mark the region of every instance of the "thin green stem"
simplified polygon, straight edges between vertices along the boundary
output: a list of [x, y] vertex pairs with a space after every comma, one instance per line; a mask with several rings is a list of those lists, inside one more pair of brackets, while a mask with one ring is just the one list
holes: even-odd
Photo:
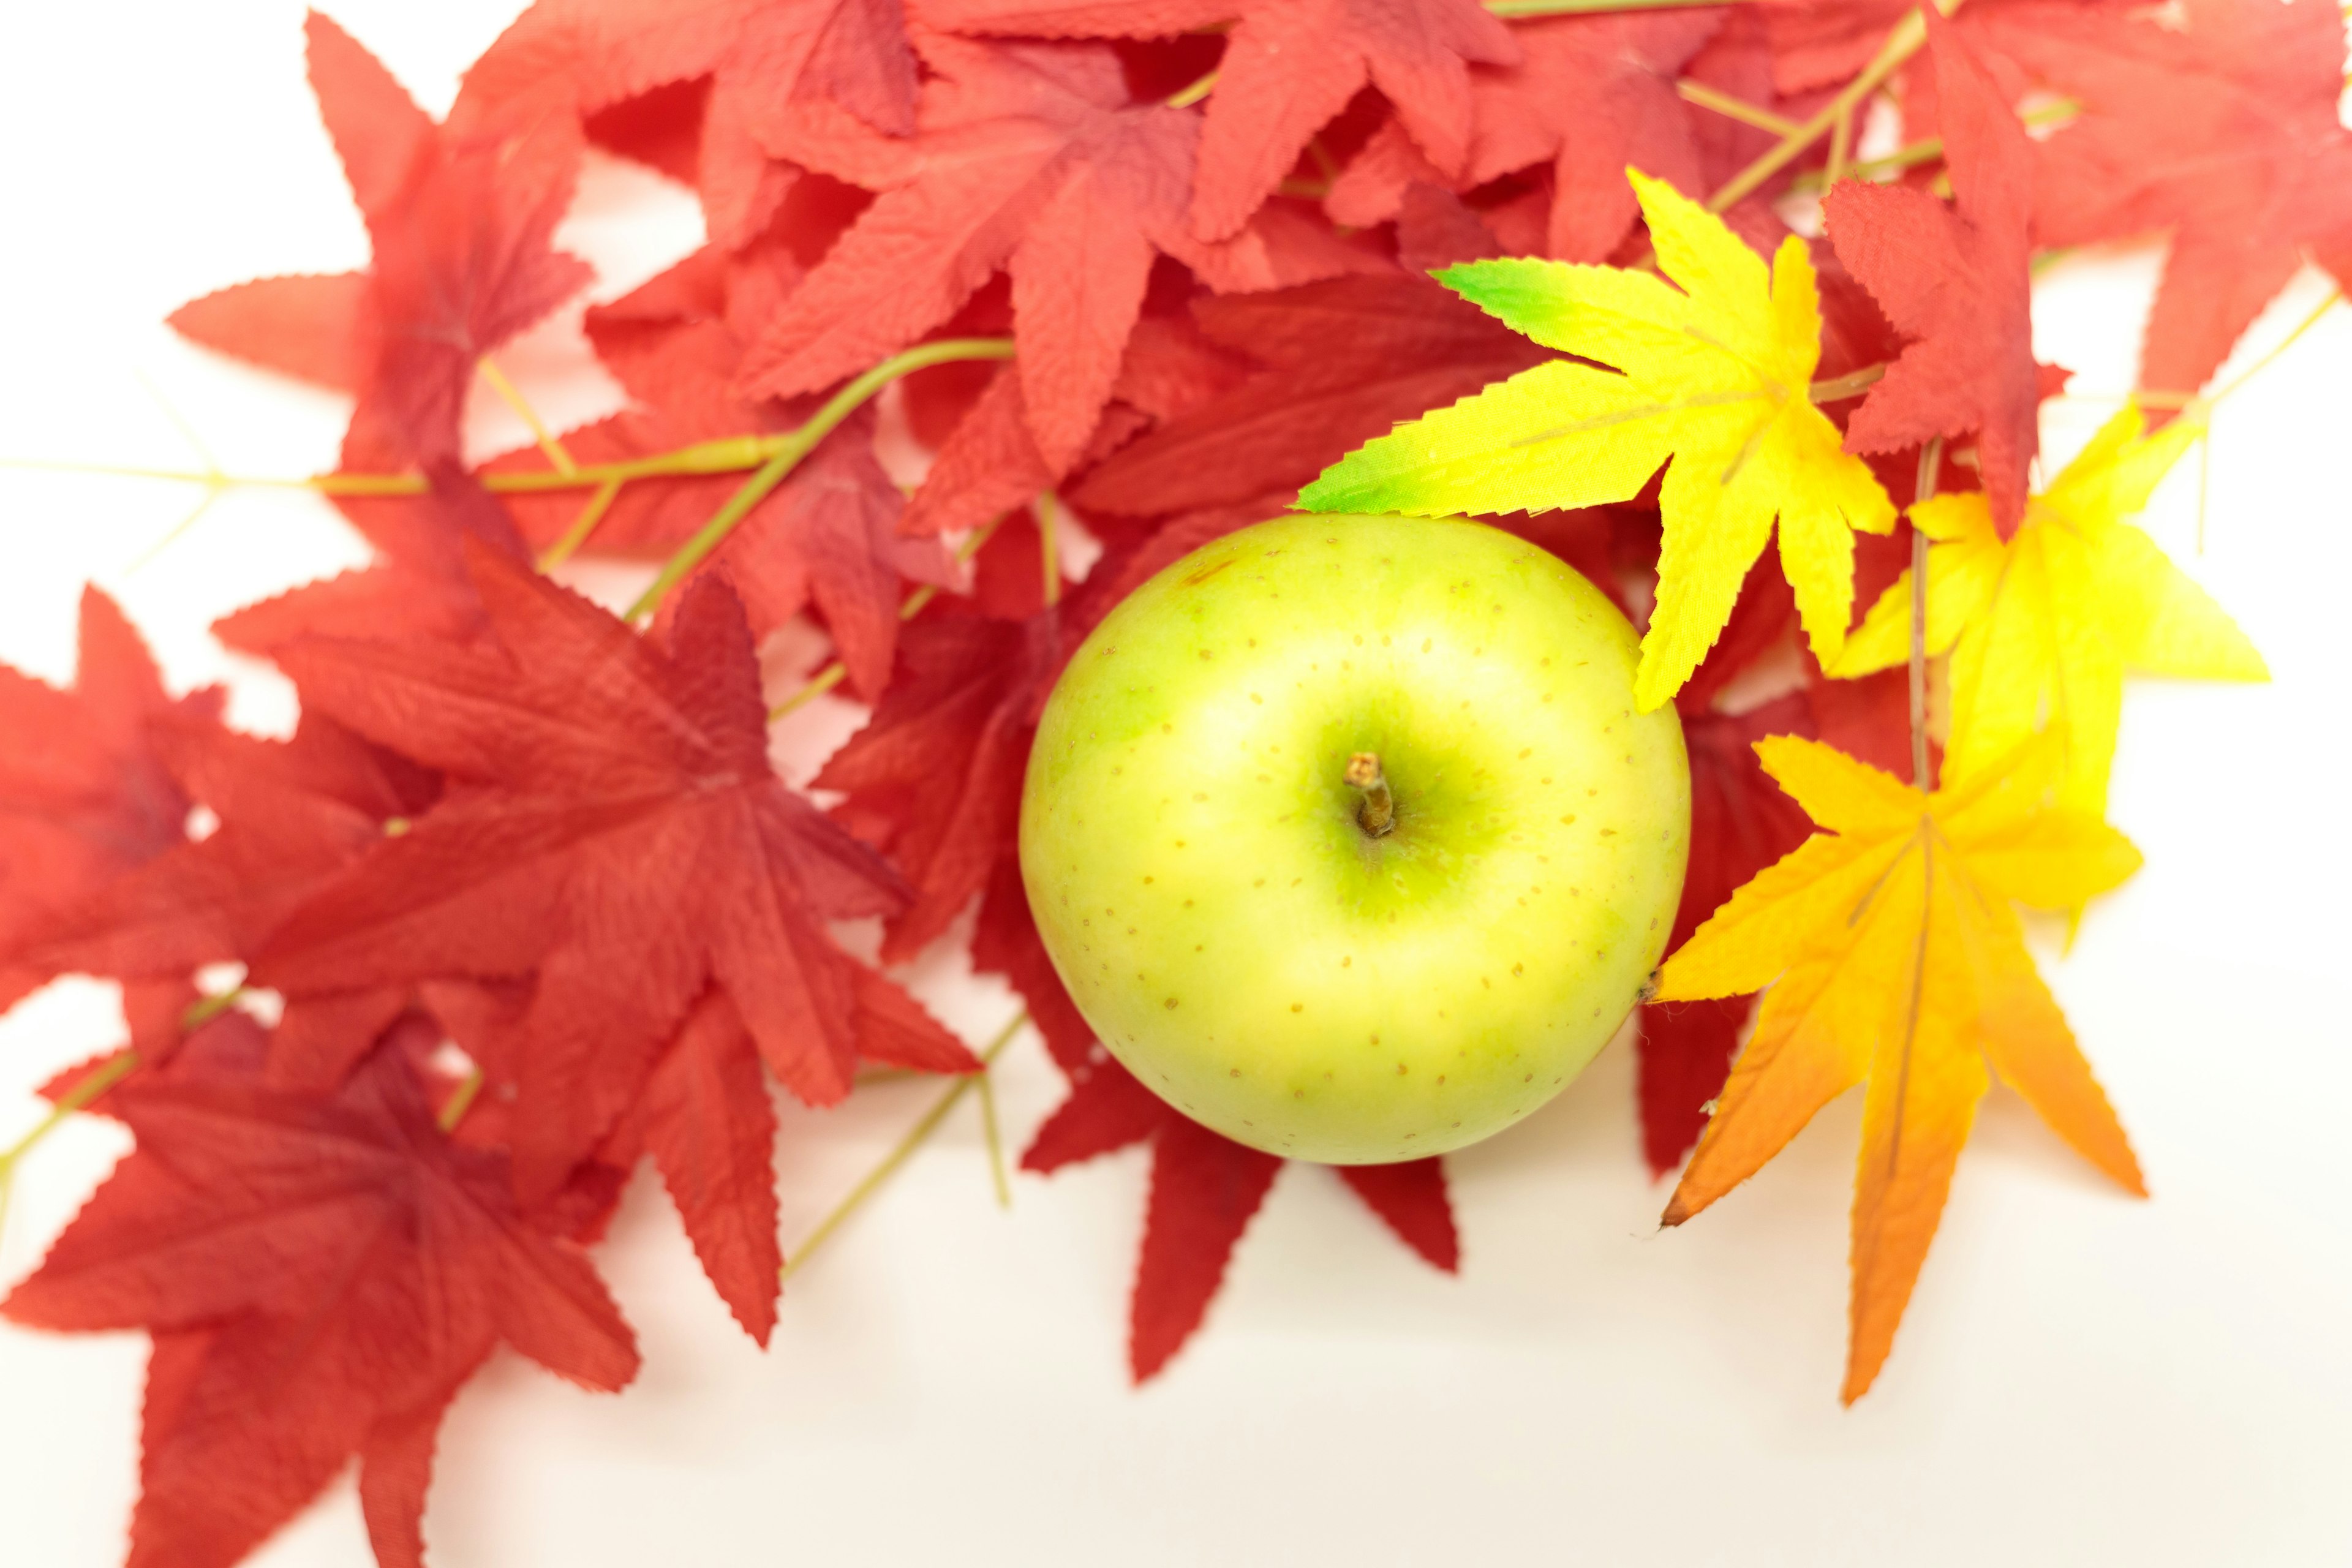
[[68, 1118], [85, 1109], [142, 1064], [139, 1052], [127, 1048], [113, 1055], [55, 1100], [47, 1115], [7, 1150], [0, 1152], [0, 1169], [13, 1170], [17, 1162]]
[[1860, 395], [1884, 378], [1889, 367], [1885, 363], [1861, 368], [1842, 376], [1813, 382], [1809, 388], [1810, 400], [1816, 405], [1836, 402]]
[[2315, 308], [2289, 332], [2251, 365], [2210, 396], [2200, 400], [2208, 405], [2219, 404], [2239, 390], [2278, 358], [2345, 298], [2340, 289], [2331, 289]]
[[[572, 489], [592, 490], [609, 482], [655, 478], [710, 476], [755, 468], [793, 440], [793, 432], [778, 435], [723, 437], [634, 459], [578, 468], [568, 473], [552, 470], [493, 471], [476, 476], [484, 488], [497, 493], [534, 493]], [[33, 458], [0, 458], [0, 469], [53, 472], [194, 484], [209, 488], [304, 490], [330, 497], [370, 498], [422, 495], [430, 489], [422, 474], [341, 472], [300, 478], [232, 475], [210, 471], [58, 461]]]
[[538, 559], [537, 569], [543, 574], [566, 561], [585, 544], [621, 492], [623, 480], [608, 479], [596, 489], [567, 531], [545, 551]]
[[226, 492], [226, 486], [207, 486], [203, 497], [180, 521], [129, 563], [124, 569], [126, 575], [140, 571], [193, 529]]
[[477, 1065], [457, 1087], [436, 1118], [440, 1131], [445, 1134], [453, 1134], [477, 1100], [486, 1083], [486, 1072]]
[[828, 665], [789, 697], [770, 709], [768, 718], [771, 723], [776, 722], [841, 684], [847, 675], [846, 667], [837, 660]]
[[517, 387], [487, 353], [478, 360], [478, 372], [516, 415], [523, 421], [538, 447], [557, 471], [569, 474], [576, 471], [577, 466], [561, 441], [542, 421]]
[[[1846, 178], [1869, 179], [1942, 159], [1944, 148], [1940, 137], [1928, 137], [1905, 145], [1877, 158], [1853, 163], [1845, 170]], [[2080, 112], [2080, 104], [2071, 100], [2062, 100], [2024, 111], [2019, 118], [2028, 127], [2037, 127], [2066, 120]], [[1794, 177], [1790, 189], [1808, 192], [1824, 189], [1829, 181], [1822, 173], [1809, 172]]]
[[[1920, 11], [1913, 10], [1896, 25], [1877, 56], [1832, 100], [1717, 190], [1706, 204], [1711, 211], [1723, 212], [1750, 194], [1852, 113], [1926, 43], [1926, 30]], [[1959, 0], [1933, 0], [1939, 11], [1948, 16], [1958, 7]]]
[[746, 516], [782, 482], [803, 458], [868, 399], [897, 379], [919, 369], [948, 363], [1013, 357], [1013, 342], [1004, 338], [948, 339], [917, 345], [866, 371], [834, 395], [810, 420], [782, 438], [783, 444], [742, 483], [719, 511], [665, 563], [652, 584], [625, 614], [634, 622], [653, 613], [670, 591], [717, 550]]
[[1853, 110], [1850, 108], [1835, 119], [1832, 130], [1829, 153], [1824, 170], [1824, 180], [1827, 185], [1833, 185], [1847, 174], [1853, 132]]
[[1038, 496], [1034, 508], [1039, 529], [1043, 604], [1049, 608], [1055, 605], [1060, 595], [1061, 579], [1056, 547], [1055, 524], [1056, 500], [1049, 490]]
[[984, 1144], [995, 1195], [1000, 1207], [1008, 1210], [1012, 1207], [1012, 1194], [1006, 1169], [992, 1068], [984, 1065], [978, 1076], [978, 1094]]
[[964, 1075], [921, 1117], [880, 1163], [861, 1179], [789, 1257], [781, 1273], [787, 1280], [930, 1136], [940, 1124], [1028, 1022], [1026, 1011], [1016, 1015], [980, 1054], [981, 1072]]
[[180, 1030], [183, 1035], [192, 1034], [227, 1013], [247, 994], [247, 987], [239, 985], [228, 991], [201, 997], [184, 1011], [180, 1022]]
[[[0, 1173], [11, 1173], [17, 1163], [64, 1121], [85, 1109], [142, 1064], [139, 1052], [127, 1048], [115, 1054], [54, 1101], [49, 1114], [5, 1151], [0, 1151]], [[181, 1036], [191, 1035], [232, 1009], [247, 993], [242, 985], [226, 992], [201, 997], [184, 1010], [178, 1024]]]
[[1675, 83], [1677, 94], [1687, 101], [1738, 121], [1779, 136], [1789, 135], [1798, 130], [1798, 122], [1768, 110], [1692, 79], [1685, 79]]
[[1207, 98], [1216, 86], [1219, 71], [1212, 70], [1167, 100], [1166, 106], [1180, 109], [1188, 107]]

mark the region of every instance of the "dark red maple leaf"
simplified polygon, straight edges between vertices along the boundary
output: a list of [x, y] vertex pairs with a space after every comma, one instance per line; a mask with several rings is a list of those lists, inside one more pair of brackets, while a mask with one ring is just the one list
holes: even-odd
[[311, 713], [289, 742], [234, 733], [208, 721], [175, 717], [152, 722], [152, 745], [185, 799], [205, 805], [216, 822], [203, 839], [182, 840], [42, 921], [26, 957], [40, 966], [133, 979], [186, 975], [205, 963], [251, 959], [265, 936], [311, 892], [383, 837], [385, 824], [422, 809], [434, 794], [434, 780], [394, 762], [331, 721]]
[[2171, 245], [2145, 332], [2140, 384], [2191, 392], [2206, 383], [2252, 321], [2294, 274], [2306, 245], [2352, 272], [2352, 135], [2337, 118], [2347, 58], [2342, 17], [2333, 0], [2185, 0], [2177, 16], [2052, 4], [2006, 5], [1980, 19], [1990, 45], [2084, 106], [2082, 115], [2042, 142], [2034, 214], [2037, 242], [2064, 247], [2169, 229]]
[[113, 602], [93, 586], [82, 594], [76, 683], [63, 691], [0, 665], [0, 1011], [69, 965], [24, 951], [44, 939], [59, 911], [185, 841], [191, 802], [159, 750], [156, 725], [173, 720], [211, 727], [221, 710], [222, 693], [210, 688], [176, 700], [168, 697], [146, 645]]
[[1144, 516], [1208, 508], [1296, 489], [1351, 448], [1429, 408], [1442, 406], [1549, 358], [1548, 353], [1425, 278], [1387, 276], [1334, 279], [1267, 294], [1202, 301], [1195, 312], [1211, 341], [1255, 358], [1268, 367], [1231, 392], [1162, 426], [1125, 447], [1071, 489], [1070, 500], [1081, 509]]
[[402, 460], [428, 467], [457, 458], [463, 403], [481, 356], [554, 308], [590, 279], [585, 263], [551, 249], [551, 233], [569, 203], [581, 148], [577, 127], [545, 120], [505, 135], [466, 137], [434, 123], [371, 54], [328, 18], [313, 11], [305, 21], [311, 83], [370, 235], [374, 258], [364, 278], [278, 278], [247, 282], [191, 302], [171, 318], [182, 334], [223, 352], [355, 392]]
[[1911, 342], [1849, 418], [1846, 444], [1854, 451], [1883, 454], [1974, 429], [1985, 491], [2004, 538], [2021, 520], [2038, 437], [2038, 401], [2063, 384], [2064, 373], [2036, 365], [2032, 356], [2029, 272], [2033, 147], [2007, 97], [1957, 29], [1928, 7], [1928, 32], [1935, 62], [1938, 121], [1958, 212], [1918, 189], [1842, 180], [1827, 195], [1822, 212], [1836, 253]]
[[814, 784], [846, 795], [836, 815], [858, 835], [882, 847], [907, 876], [914, 897], [887, 924], [882, 955], [889, 962], [910, 957], [938, 938], [988, 882], [999, 861], [1014, 854], [1021, 788], [1038, 713], [1068, 648], [1061, 613], [1051, 607], [1023, 619], [1003, 619], [955, 605], [910, 622], [900, 637], [898, 671], [867, 723], [825, 763]]
[[773, 152], [880, 195], [770, 321], [744, 366], [746, 391], [772, 396], [814, 390], [864, 369], [940, 324], [1002, 268], [1011, 273], [1019, 374], [1031, 429], [1049, 469], [1058, 477], [1086, 447], [1118, 374], [1123, 347], [1140, 312], [1155, 253], [1176, 257], [1218, 289], [1266, 289], [1377, 264], [1306, 223], [1268, 217], [1213, 246], [1194, 239], [1182, 218], [1201, 122], [1187, 111], [1130, 100], [1117, 57], [1107, 46], [1044, 44], [984, 46], [935, 34], [923, 40], [924, 60], [940, 74], [926, 85], [913, 139], [885, 138], [840, 112], [798, 111], [771, 144]]
[[798, 171], [771, 160], [762, 147], [794, 105], [834, 104], [886, 134], [905, 135], [914, 131], [918, 76], [899, 0], [536, 0], [470, 68], [452, 121], [461, 124], [520, 125], [556, 110], [581, 119], [665, 86], [707, 76], [710, 79], [700, 116], [694, 174], [713, 242], [729, 248], [759, 235], [792, 187]]
[[[1237, 1144], [1183, 1117], [1097, 1048], [1074, 1065], [1070, 1096], [1042, 1127], [1023, 1160], [1024, 1168], [1043, 1173], [1148, 1140], [1153, 1151], [1150, 1193], [1130, 1310], [1129, 1365], [1138, 1384], [1156, 1375], [1198, 1328], [1222, 1282], [1234, 1249], [1285, 1163], [1284, 1159]], [[1459, 1245], [1440, 1160], [1434, 1158], [1399, 1164], [1334, 1169], [1404, 1242], [1436, 1268], [1451, 1272], [1458, 1267]]]
[[294, 590], [223, 618], [215, 630], [229, 645], [258, 654], [307, 633], [462, 638], [480, 629], [479, 610], [462, 566], [460, 542], [469, 536], [519, 556], [522, 547], [503, 508], [463, 471], [458, 426], [479, 358], [545, 314], [588, 280], [585, 265], [551, 248], [551, 235], [569, 201], [580, 151], [576, 128], [538, 123], [504, 136], [463, 136], [425, 116], [380, 63], [329, 19], [313, 12], [306, 24], [312, 83], [371, 237], [374, 258], [365, 274], [263, 279], [198, 299], [173, 314], [173, 327], [205, 346], [358, 395], [340, 459], [344, 470], [364, 474], [421, 468], [429, 488], [419, 496], [339, 499], [338, 506], [384, 558], [379, 564]]
[[[908, 580], [948, 586], [956, 577], [952, 557], [938, 542], [899, 537], [906, 500], [874, 455], [875, 416], [862, 409], [822, 442], [778, 488], [750, 512], [700, 570], [721, 574], [741, 597], [758, 638], [813, 605], [822, 614], [858, 694], [873, 700], [887, 679]], [[732, 390], [744, 346], [738, 328], [761, 319], [803, 274], [792, 241], [777, 231], [739, 252], [702, 248], [619, 301], [589, 311], [589, 333], [601, 356], [637, 400], [638, 407], [565, 435], [566, 448], [579, 463], [628, 461], [699, 442], [790, 429], [814, 413], [814, 400], [746, 400]], [[635, 484], [620, 490], [583, 550], [598, 554], [668, 554], [701, 528], [744, 479], [740, 472]], [[530, 496], [513, 509], [525, 538], [544, 546], [572, 531], [587, 492], [572, 490]], [[544, 468], [536, 448], [527, 448], [489, 464], [493, 470]]]
[[723, 990], [776, 1075], [802, 1099], [826, 1104], [845, 1094], [857, 1056], [856, 965], [824, 932], [826, 919], [897, 913], [907, 899], [895, 874], [778, 780], [767, 758], [766, 716], [748, 626], [734, 594], [708, 576], [688, 585], [662, 648], [600, 608], [478, 547], [470, 558], [492, 643], [466, 648], [308, 639], [279, 653], [306, 704], [451, 777], [451, 795], [286, 920], [253, 965], [258, 980], [291, 992], [343, 991], [452, 976], [538, 976], [520, 1037], [514, 1130], [517, 1175], [527, 1195], [549, 1193], [613, 1124], [706, 986]]
[[[1675, 79], [1722, 23], [1718, 13], [1696, 9], [1646, 15], [1574, 16], [1537, 21], [1514, 29], [1525, 58], [1515, 67], [1473, 77], [1474, 129], [1458, 182], [1465, 189], [1547, 162], [1554, 176], [1545, 253], [1575, 262], [1602, 262], [1617, 248], [1640, 215], [1625, 171], [1629, 164], [1702, 196], [1704, 184], [1687, 108], [1677, 96]], [[1444, 170], [1414, 166], [1418, 153], [1402, 120], [1380, 130], [1332, 189], [1331, 212], [1339, 221], [1360, 224], [1394, 216], [1411, 183], [1442, 179]]]
[[1205, 239], [1222, 239], [1239, 232], [1286, 176], [1310, 139], [1369, 83], [1387, 97], [1416, 146], [1446, 175], [1459, 174], [1471, 150], [1471, 65], [1507, 66], [1521, 58], [1514, 33], [1474, 0], [1144, 0], [1140, 3], [1058, 3], [1055, 0], [925, 0], [919, 9], [934, 24], [967, 31], [1049, 37], [1159, 37], [1233, 21], [1202, 133], [1200, 173], [1192, 205], [1192, 227]]
[[[427, 464], [423, 494], [382, 497], [339, 496], [335, 504], [378, 552], [380, 560], [368, 566], [302, 585], [230, 613], [213, 623], [214, 635], [232, 648], [266, 657], [293, 639], [310, 635], [463, 642], [481, 633], [482, 609], [463, 561], [468, 540], [520, 561], [526, 551], [506, 508], [453, 460]], [[369, 405], [362, 404], [342, 446], [342, 465], [348, 470], [371, 474], [400, 467], [397, 448]]]
[[145, 1329], [154, 1336], [142, 1421], [140, 1500], [131, 1527], [132, 1568], [228, 1568], [300, 1510], [356, 1455], [362, 1503], [379, 1563], [421, 1564], [421, 1521], [436, 1431], [452, 1398], [501, 1342], [570, 1380], [604, 1391], [625, 1385], [639, 1365], [634, 1337], [584, 1256], [513, 1203], [502, 1157], [453, 1144], [439, 1131], [401, 1042], [392, 1039], [331, 1099], [265, 1089], [221, 1062], [115, 1089], [107, 1108], [130, 1126], [139, 1143], [0, 1310], [20, 1325], [76, 1331]]
[[[687, 1016], [598, 1157], [619, 1170], [634, 1165], [639, 1149], [652, 1155], [709, 1279], [743, 1329], [764, 1348], [775, 1325], [783, 1258], [779, 1241], [774, 1152], [778, 1125], [755, 1042], [724, 992], [707, 991]], [[978, 1070], [980, 1062], [902, 990], [862, 966], [854, 974], [860, 1053], [869, 1061], [926, 1072], [958, 1073]]]

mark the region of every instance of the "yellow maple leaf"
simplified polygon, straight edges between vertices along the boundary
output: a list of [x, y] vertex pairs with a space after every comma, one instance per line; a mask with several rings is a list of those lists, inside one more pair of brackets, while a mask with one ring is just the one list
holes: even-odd
[[2130, 842], [2094, 815], [2046, 804], [2060, 763], [2052, 742], [2032, 741], [1997, 765], [1927, 795], [1822, 743], [1780, 735], [1757, 743], [1763, 765], [1824, 831], [1742, 886], [1663, 967], [1657, 998], [1664, 1002], [1738, 995], [1769, 985], [1755, 1026], [1663, 1218], [1677, 1226], [1759, 1170], [1827, 1102], [1859, 1082], [1868, 1083], [1852, 1226], [1849, 1359], [1842, 1397], [1849, 1404], [1867, 1389], [1884, 1362], [1939, 1219], [1954, 1167], [1991, 1070], [2020, 1093], [2065, 1142], [2133, 1194], [2145, 1195], [2140, 1172], [2124, 1133], [2026, 950], [2012, 902], [2070, 909], [2122, 882], [2141, 862]]
[[[2157, 483], [2205, 427], [2187, 416], [2147, 437], [2137, 405], [2126, 405], [2044, 491], [2031, 498], [2017, 533], [2003, 542], [1980, 493], [1937, 496], [1910, 509], [1912, 521], [1929, 537], [1927, 650], [1951, 653], [1952, 724], [1946, 765], [1960, 774], [1979, 771], [2046, 725], [2063, 745], [2062, 803], [2104, 816], [2126, 672], [2241, 681], [2268, 679], [2262, 658], [2229, 616], [2168, 559], [2147, 533], [2123, 520], [2143, 510]], [[1855, 677], [1903, 662], [1908, 654], [1912, 586], [1907, 571], [1877, 602], [1827, 669], [1834, 677]]]
[[1636, 676], [1636, 704], [1645, 711], [1668, 701], [1703, 658], [1725, 625], [1747, 572], [1779, 528], [1780, 555], [1817, 657], [1834, 655], [1852, 616], [1853, 531], [1889, 531], [1895, 510], [1867, 466], [1843, 450], [1839, 433], [1809, 395], [1822, 335], [1815, 276], [1801, 239], [1785, 238], [1769, 268], [1718, 218], [1662, 181], [1628, 170], [1667, 281], [1649, 272], [1524, 258], [1474, 262], [1437, 273], [1441, 282], [1538, 342], [1615, 369], [1559, 360], [1539, 365], [1366, 444], [1328, 469], [1300, 496], [1307, 510], [1439, 515], [1588, 506], [1632, 499], [1671, 457], [1661, 494], [1664, 531], [1657, 598]]

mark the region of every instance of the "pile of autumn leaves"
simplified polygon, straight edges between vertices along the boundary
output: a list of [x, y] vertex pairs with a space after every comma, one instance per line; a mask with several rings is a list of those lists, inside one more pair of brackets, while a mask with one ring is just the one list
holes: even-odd
[[[1469, 0], [540, 0], [489, 49], [438, 125], [346, 34], [311, 18], [310, 73], [374, 247], [365, 273], [261, 279], [192, 302], [173, 321], [192, 339], [356, 397], [334, 494], [377, 563], [227, 616], [217, 633], [293, 678], [303, 720], [284, 742], [226, 731], [214, 692], [168, 697], [133, 630], [93, 591], [71, 692], [0, 674], [0, 1002], [71, 971], [122, 981], [130, 1045], [49, 1089], [127, 1122], [139, 1144], [5, 1308], [20, 1322], [153, 1332], [133, 1561], [231, 1563], [354, 1457], [379, 1558], [415, 1563], [435, 1431], [451, 1398], [499, 1342], [593, 1388], [629, 1381], [635, 1346], [586, 1258], [631, 1167], [654, 1160], [718, 1292], [764, 1344], [779, 1295], [770, 1077], [812, 1105], [840, 1100], [866, 1065], [967, 1073], [976, 1059], [834, 926], [879, 916], [883, 966], [917, 955], [977, 905], [972, 959], [1013, 984], [1072, 1088], [1024, 1159], [1039, 1172], [1148, 1142], [1154, 1168], [1130, 1348], [1147, 1377], [1190, 1335], [1280, 1164], [1175, 1115], [1101, 1053], [1057, 984], [1029, 920], [1014, 858], [1015, 807], [1034, 720], [1063, 659], [1119, 595], [1200, 542], [1287, 507], [1483, 513], [1570, 560], [1646, 623], [1640, 700], [1678, 705], [1693, 755], [1693, 864], [1659, 997], [1642, 1016], [1641, 1122], [1658, 1171], [1697, 1146], [1666, 1215], [1679, 1222], [1755, 1170], [1828, 1099], [1866, 1082], [1847, 1398], [1885, 1355], [1990, 1069], [2103, 1170], [2137, 1190], [2132, 1153], [2022, 946], [2014, 903], [2075, 910], [2138, 864], [2102, 816], [2125, 671], [2259, 679], [2245, 639], [2126, 520], [2201, 426], [2195, 392], [2305, 255], [2352, 276], [2352, 142], [2336, 120], [2345, 39], [2332, 0], [2190, 0], [2179, 16], [2094, 0], [1977, 0], [1948, 25], [1887, 0], [1809, 0], [1502, 21]], [[589, 142], [692, 184], [709, 243], [585, 322], [630, 411], [483, 464], [461, 451], [460, 414], [487, 354], [588, 280], [551, 240]], [[2037, 249], [2162, 231], [2171, 246], [2143, 355], [2159, 430], [2129, 407], [2062, 474], [2030, 494], [2039, 404], [2063, 378], [2032, 359], [2026, 269]], [[810, 689], [844, 685], [873, 715], [815, 779], [828, 807], [774, 775], [758, 644], [796, 616], [824, 626], [837, 654]], [[1433, 1162], [1341, 1173], [1388, 1225], [1439, 1268], [1457, 1258], [1442, 1171]], [[1928, 539], [1925, 644], [1948, 690], [1939, 789], [1911, 776], [1909, 529]], [[541, 574], [574, 552], [669, 561], [656, 593], [617, 617]], [[882, 466], [871, 392], [902, 375], [905, 423], [936, 458], [910, 496]], [[1879, 90], [1900, 108], [1903, 151], [1846, 168], [1855, 118]], [[192, 981], [223, 962], [283, 1005], [272, 1027]], [[1083, 583], [1066, 584], [1055, 537], [1074, 514], [1105, 550]], [[1790, 236], [1776, 201], [1827, 184], [1825, 240]], [[1761, 706], [1724, 705], [1794, 649], [1798, 678]]]

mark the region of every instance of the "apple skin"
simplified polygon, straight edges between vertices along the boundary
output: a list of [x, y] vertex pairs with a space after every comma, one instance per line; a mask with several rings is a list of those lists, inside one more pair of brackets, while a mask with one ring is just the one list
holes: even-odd
[[[1335, 1163], [1377, 1163], [1433, 1155], [1486, 1138], [1546, 1102], [1600, 1051], [1638, 1000], [1671, 928], [1689, 846], [1689, 780], [1681, 730], [1671, 705], [1643, 716], [1633, 710], [1636, 634], [1603, 595], [1557, 557], [1466, 519], [1289, 516], [1235, 531], [1172, 564], [1118, 605], [1076, 653], [1043, 712], [1025, 781], [1019, 837], [1024, 881], [1045, 946], [1079, 1009], [1111, 1054], [1176, 1108], [1227, 1137], [1276, 1154]], [[1361, 795], [1344, 776], [1358, 752], [1377, 752], [1395, 801], [1394, 830], [1376, 838], [1358, 824]]]

